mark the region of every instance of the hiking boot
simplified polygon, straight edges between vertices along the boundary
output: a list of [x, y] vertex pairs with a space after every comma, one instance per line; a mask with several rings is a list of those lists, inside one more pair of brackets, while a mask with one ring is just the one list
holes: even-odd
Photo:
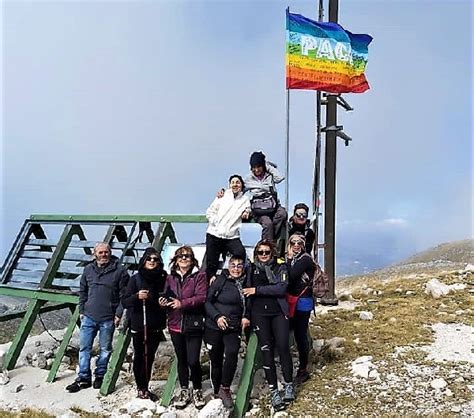
[[230, 388], [225, 388], [221, 386], [218, 393], [218, 397], [222, 400], [224, 407], [229, 409], [233, 407], [233, 401], [231, 393]]
[[174, 403], [174, 406], [179, 409], [183, 409], [184, 408], [190, 403], [191, 399], [191, 393], [190, 389], [186, 388], [181, 388], [178, 398]]
[[294, 384], [292, 383], [284, 383], [284, 391], [283, 402], [288, 403], [293, 402], [295, 399], [295, 393]]
[[202, 391], [201, 389], [197, 389], [193, 391], [193, 398], [194, 404], [197, 409], [199, 409], [203, 408], [206, 404], [203, 397]]
[[94, 381], [93, 384], [93, 388], [96, 389], [100, 389], [102, 385], [103, 381], [103, 376], [97, 376]]
[[148, 389], [146, 392], [146, 393], [148, 397], [151, 401], [156, 402], [158, 400], [158, 396], [152, 392], [151, 393]]
[[271, 391], [271, 404], [275, 412], [283, 410], [285, 408], [285, 404], [282, 399], [278, 389], [274, 389], [272, 390]]
[[295, 385], [300, 385], [310, 379], [310, 375], [308, 371], [305, 369], [303, 370], [297, 370], [297, 372], [296, 376], [294, 380]]
[[71, 393], [74, 393], [80, 391], [81, 389], [85, 389], [91, 387], [91, 381], [83, 380], [77, 380], [70, 384], [71, 385], [66, 386], [66, 390]]

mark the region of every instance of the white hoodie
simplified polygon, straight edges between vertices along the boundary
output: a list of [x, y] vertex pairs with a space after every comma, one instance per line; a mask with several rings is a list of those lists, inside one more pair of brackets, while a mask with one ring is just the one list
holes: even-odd
[[250, 202], [248, 197], [242, 193], [239, 193], [234, 199], [234, 195], [231, 189], [227, 189], [222, 198], [215, 198], [209, 207], [206, 212], [206, 216], [209, 221], [209, 225], [206, 232], [218, 238], [229, 239], [239, 238], [240, 234], [241, 217], [242, 213], [246, 210], [250, 212]]

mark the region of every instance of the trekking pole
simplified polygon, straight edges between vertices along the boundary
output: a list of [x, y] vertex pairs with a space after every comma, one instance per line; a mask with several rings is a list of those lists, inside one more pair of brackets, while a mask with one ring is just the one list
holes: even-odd
[[146, 307], [146, 299], [142, 299], [143, 318], [144, 336], [143, 340], [144, 346], [144, 356], [145, 374], [147, 382], [147, 385], [149, 380], [148, 373], [148, 357], [147, 336], [147, 328]]

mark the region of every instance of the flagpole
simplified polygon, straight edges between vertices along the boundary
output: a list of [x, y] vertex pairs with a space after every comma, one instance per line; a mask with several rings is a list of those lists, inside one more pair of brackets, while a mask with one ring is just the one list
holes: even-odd
[[[319, 227], [320, 205], [320, 180], [321, 158], [321, 91], [316, 91], [316, 141], [315, 160], [313, 186], [313, 226], [315, 237], [313, 248], [313, 255], [316, 262], [319, 262]], [[324, 17], [323, 0], [319, 0], [318, 21], [322, 22]]]
[[[324, 269], [328, 276], [329, 286], [328, 292], [322, 300], [322, 304], [333, 305], [337, 305], [338, 301], [335, 294], [335, 279], [336, 275], [335, 268], [335, 214], [336, 192], [336, 165], [337, 155], [336, 130], [325, 131], [325, 184], [324, 191], [325, 197], [324, 207], [325, 211], [324, 222], [324, 234], [325, 238], [324, 245]], [[326, 127], [337, 127], [337, 96], [334, 94], [328, 94], [327, 98], [326, 115]], [[329, 22], [338, 22], [338, 0], [329, 0]]]
[[[286, 170], [285, 175], [286, 179], [285, 200], [285, 206], [288, 213], [289, 211], [289, 184], [290, 180], [289, 175], [289, 140], [290, 130], [289, 123], [290, 125], [289, 118], [290, 94], [290, 90], [287, 85], [286, 92], [286, 145], [285, 150]], [[287, 7], [286, 12], [286, 26], [289, 30], [289, 7]], [[288, 240], [288, 228], [286, 228], [286, 237], [285, 242], [289, 241]]]

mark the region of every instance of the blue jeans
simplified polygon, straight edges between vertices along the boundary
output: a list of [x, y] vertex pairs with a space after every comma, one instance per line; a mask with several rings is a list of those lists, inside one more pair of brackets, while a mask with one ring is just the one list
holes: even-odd
[[100, 349], [99, 356], [96, 362], [95, 375], [97, 377], [103, 377], [106, 372], [108, 363], [112, 350], [112, 342], [114, 330], [115, 328], [113, 320], [103, 321], [95, 321], [85, 315], [81, 323], [80, 332], [79, 370], [78, 379], [91, 381], [91, 371], [90, 367], [91, 359], [91, 355], [94, 339], [99, 331], [99, 343]]

